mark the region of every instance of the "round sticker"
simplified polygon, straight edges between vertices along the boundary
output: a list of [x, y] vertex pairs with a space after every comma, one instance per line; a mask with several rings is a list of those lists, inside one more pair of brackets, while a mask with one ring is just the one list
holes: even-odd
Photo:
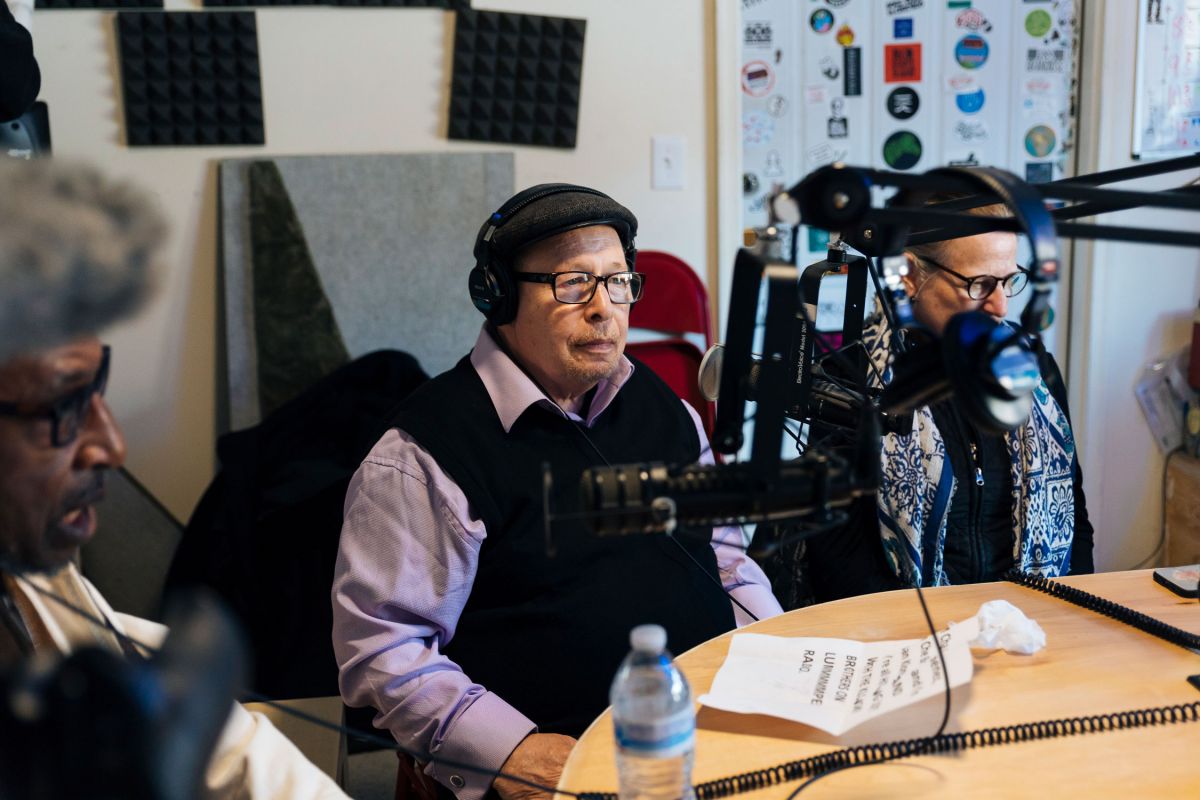
[[741, 80], [743, 91], [753, 97], [764, 97], [772, 91], [775, 79], [774, 72], [766, 62], [761, 60], [755, 60], [744, 65], [742, 69]]
[[883, 147], [883, 158], [890, 168], [901, 170], [907, 170], [916, 165], [922, 156], [922, 145], [920, 140], [913, 132], [902, 130], [890, 135], [886, 140]]
[[898, 87], [890, 92], [887, 98], [887, 111], [895, 118], [903, 120], [911, 118], [919, 109], [920, 104], [919, 97], [916, 91], [908, 87]]
[[986, 62], [989, 52], [989, 47], [984, 37], [976, 34], [970, 34], [961, 38], [955, 47], [955, 57], [960, 66], [966, 69], [976, 69], [980, 67]]
[[984, 105], [985, 99], [984, 89], [980, 88], [972, 92], [958, 93], [955, 98], [958, 109], [964, 113], [969, 114], [978, 113]]
[[832, 13], [826, 9], [818, 9], [811, 14], [810, 19], [810, 24], [813, 30], [818, 33], [826, 33], [831, 29], [834, 23], [834, 18]]
[[836, 35], [836, 40], [838, 44], [844, 47], [848, 47], [853, 44], [855, 37], [853, 29], [848, 25], [844, 24], [838, 28]]
[[1050, 127], [1043, 125], [1038, 125], [1033, 127], [1026, 133], [1024, 141], [1026, 151], [1035, 158], [1042, 158], [1047, 156], [1054, 150], [1056, 143], [1056, 134]]
[[1038, 9], [1030, 12], [1026, 17], [1025, 22], [1025, 29], [1030, 36], [1037, 37], [1041, 37], [1048, 33], [1052, 26], [1052, 19], [1050, 13], [1042, 9]]

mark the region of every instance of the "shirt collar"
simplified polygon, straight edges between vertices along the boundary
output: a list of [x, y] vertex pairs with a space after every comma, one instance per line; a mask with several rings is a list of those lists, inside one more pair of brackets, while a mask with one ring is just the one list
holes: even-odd
[[581, 421], [589, 427], [610, 404], [633, 373], [634, 364], [623, 355], [613, 376], [601, 380], [597, 385], [585, 419], [573, 413], [565, 412], [558, 408], [496, 342], [485, 323], [480, 332], [470, 356], [470, 363], [480, 377], [499, 418], [505, 433], [509, 432], [517, 420], [530, 406], [539, 405], [572, 420]]

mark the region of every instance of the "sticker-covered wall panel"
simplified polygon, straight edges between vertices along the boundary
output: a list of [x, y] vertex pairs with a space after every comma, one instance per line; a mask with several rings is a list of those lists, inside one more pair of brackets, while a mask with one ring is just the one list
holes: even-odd
[[[812, 170], [837, 160], [895, 170], [919, 172], [945, 165], [985, 165], [1003, 167], [1030, 181], [1039, 182], [1064, 177], [1072, 142], [1071, 90], [1077, 22], [1075, 0], [755, 0], [742, 0], [741, 100], [743, 104], [744, 226], [758, 226], [768, 221], [764, 200], [774, 184], [790, 185]], [[802, 230], [797, 259], [805, 263], [823, 257], [824, 236]]]

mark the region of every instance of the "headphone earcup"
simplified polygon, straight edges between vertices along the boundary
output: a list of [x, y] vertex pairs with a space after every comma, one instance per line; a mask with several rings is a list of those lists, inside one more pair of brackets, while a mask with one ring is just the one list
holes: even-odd
[[482, 265], [478, 265], [470, 271], [468, 278], [468, 288], [470, 298], [474, 306], [490, 320], [495, 311], [499, 298], [496, 293], [494, 283], [487, 268]]
[[517, 306], [516, 286], [503, 267], [496, 269], [490, 264], [478, 264], [470, 272], [468, 278], [469, 293], [473, 304], [491, 322], [496, 325], [506, 324], [515, 319]]

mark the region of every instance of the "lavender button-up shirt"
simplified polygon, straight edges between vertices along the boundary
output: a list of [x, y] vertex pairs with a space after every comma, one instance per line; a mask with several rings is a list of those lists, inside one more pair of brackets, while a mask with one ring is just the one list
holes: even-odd
[[[409, 434], [392, 428], [375, 444], [349, 485], [332, 591], [334, 644], [342, 696], [350, 706], [372, 706], [380, 712], [374, 724], [391, 731], [398, 742], [413, 749], [498, 771], [514, 749], [536, 726], [518, 710], [474, 681], [440, 651], [453, 637], [476, 574], [480, 548], [488, 532], [459, 487]], [[506, 432], [531, 404], [557, 409], [529, 378], [494, 342], [485, 326], [469, 359], [485, 386]], [[716, 528], [712, 539], [723, 588], [761, 619], [782, 612], [761, 569], [740, 549], [741, 533], [737, 528]], [[454, 791], [460, 800], [479, 800], [492, 783], [488, 776], [430, 763], [425, 772]], [[615, 375], [599, 383], [585, 418], [567, 415], [590, 427], [609, 405], [635, 368], [624, 356]], [[702, 443], [701, 463], [714, 463], [698, 414], [685, 403]], [[750, 620], [735, 606], [735, 618], [740, 626]]]

